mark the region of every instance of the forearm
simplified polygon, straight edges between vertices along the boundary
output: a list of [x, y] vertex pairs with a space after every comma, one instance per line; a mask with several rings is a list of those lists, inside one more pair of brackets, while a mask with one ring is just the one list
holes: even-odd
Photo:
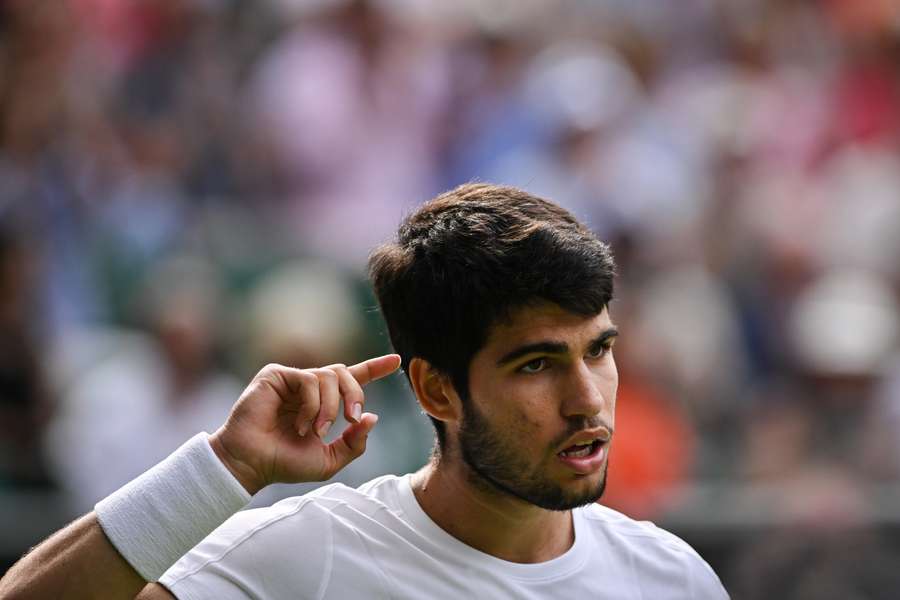
[[95, 514], [91, 512], [50, 537], [15, 564], [0, 581], [0, 597], [7, 599], [66, 598], [80, 599], [97, 598], [134, 598], [147, 583], [118, 552], [108, 539], [100, 526]]
[[251, 497], [210, 448], [205, 434], [198, 434], [165, 460], [97, 504], [95, 510], [47, 539], [19, 562], [0, 583], [0, 598], [134, 598], [147, 582], [155, 581], [184, 554], [246, 503]]

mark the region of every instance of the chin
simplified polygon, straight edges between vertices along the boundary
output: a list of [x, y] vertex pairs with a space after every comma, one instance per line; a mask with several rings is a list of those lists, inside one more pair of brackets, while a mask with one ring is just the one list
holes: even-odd
[[599, 479], [588, 481], [584, 480], [580, 481], [576, 489], [565, 490], [565, 486], [560, 486], [555, 493], [546, 493], [538, 497], [531, 497], [532, 503], [542, 508], [550, 510], [565, 511], [595, 503], [601, 498], [605, 490], [606, 485], [605, 468]]
[[578, 490], [568, 495], [567, 499], [572, 508], [591, 504], [600, 500], [604, 493], [606, 488], [607, 479], [605, 466], [598, 474], [592, 476], [588, 476], [579, 481], [580, 485]]

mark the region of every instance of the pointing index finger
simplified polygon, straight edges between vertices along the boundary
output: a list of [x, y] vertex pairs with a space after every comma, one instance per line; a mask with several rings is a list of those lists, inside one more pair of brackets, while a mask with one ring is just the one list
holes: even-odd
[[401, 363], [401, 359], [399, 355], [395, 354], [389, 354], [364, 361], [347, 368], [361, 386], [370, 382], [384, 377], [392, 373], [398, 369]]

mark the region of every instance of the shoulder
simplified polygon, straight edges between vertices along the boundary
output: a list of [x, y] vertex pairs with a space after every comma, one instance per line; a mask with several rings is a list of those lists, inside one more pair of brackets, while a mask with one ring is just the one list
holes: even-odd
[[[309, 590], [327, 584], [333, 564], [335, 549], [339, 547], [343, 553], [357, 545], [358, 530], [365, 528], [375, 515], [389, 509], [379, 497], [389, 495], [389, 490], [396, 483], [386, 478], [378, 478], [356, 490], [339, 483], [327, 485], [305, 495], [288, 498], [268, 507], [242, 511], [234, 515], [175, 564], [160, 581], [176, 593], [199, 585], [218, 590], [220, 585], [231, 586], [259, 585], [259, 573], [268, 574], [261, 579], [288, 589], [294, 586]], [[280, 597], [274, 590], [266, 590], [266, 595]]]
[[605, 506], [595, 504], [579, 510], [588, 529], [602, 547], [608, 549], [613, 556], [641, 575], [681, 582], [686, 587], [703, 593], [691, 597], [706, 598], [727, 598], [718, 577], [706, 561], [684, 540], [648, 521], [638, 521]]
[[326, 514], [338, 525], [356, 520], [375, 517], [383, 513], [394, 514], [398, 509], [398, 489], [402, 479], [392, 475], [385, 475], [372, 480], [356, 488], [349, 487], [340, 483], [326, 485], [303, 496], [283, 500], [272, 507], [284, 510], [320, 514]]
[[354, 489], [340, 483], [329, 484], [303, 495], [287, 498], [267, 507], [242, 511], [234, 515], [214, 532], [210, 537], [221, 541], [224, 547], [244, 543], [256, 537], [277, 538], [282, 530], [288, 530], [293, 541], [299, 532], [325, 534], [332, 530], [336, 520], [345, 522], [354, 515], [368, 515], [385, 510], [399, 478], [385, 475]]
[[[258, 584], [254, 574], [265, 573], [278, 577], [266, 577], [267, 581], [285, 580], [304, 589], [315, 588], [327, 572], [331, 561], [331, 525], [328, 513], [304, 496], [285, 500], [269, 507], [241, 511], [231, 517], [185, 555], [163, 575], [160, 581], [179, 598], [203, 597], [194, 593], [199, 590], [208, 590], [223, 598], [232, 597], [235, 590]], [[304, 560], [294, 564], [289, 571], [282, 568], [286, 561], [282, 557], [295, 555], [303, 548], [304, 540], [316, 540], [316, 552], [304, 553]]]
[[685, 542], [677, 536], [657, 526], [649, 521], [639, 521], [631, 518], [613, 509], [595, 503], [582, 509], [582, 514], [591, 528], [622, 539], [627, 543], [639, 546], [657, 547], [670, 550], [674, 552], [696, 554], [694, 550]]

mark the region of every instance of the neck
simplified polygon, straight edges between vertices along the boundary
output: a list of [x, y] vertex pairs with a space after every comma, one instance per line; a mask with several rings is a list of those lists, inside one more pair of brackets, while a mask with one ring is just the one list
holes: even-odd
[[517, 563], [537, 563], [553, 559], [565, 553], [574, 543], [574, 528], [570, 511], [552, 511], [540, 508], [499, 490], [472, 471], [460, 460], [449, 461], [444, 457], [431, 462], [413, 475], [412, 486], [417, 501], [428, 516], [444, 530], [469, 546], [498, 558]]

